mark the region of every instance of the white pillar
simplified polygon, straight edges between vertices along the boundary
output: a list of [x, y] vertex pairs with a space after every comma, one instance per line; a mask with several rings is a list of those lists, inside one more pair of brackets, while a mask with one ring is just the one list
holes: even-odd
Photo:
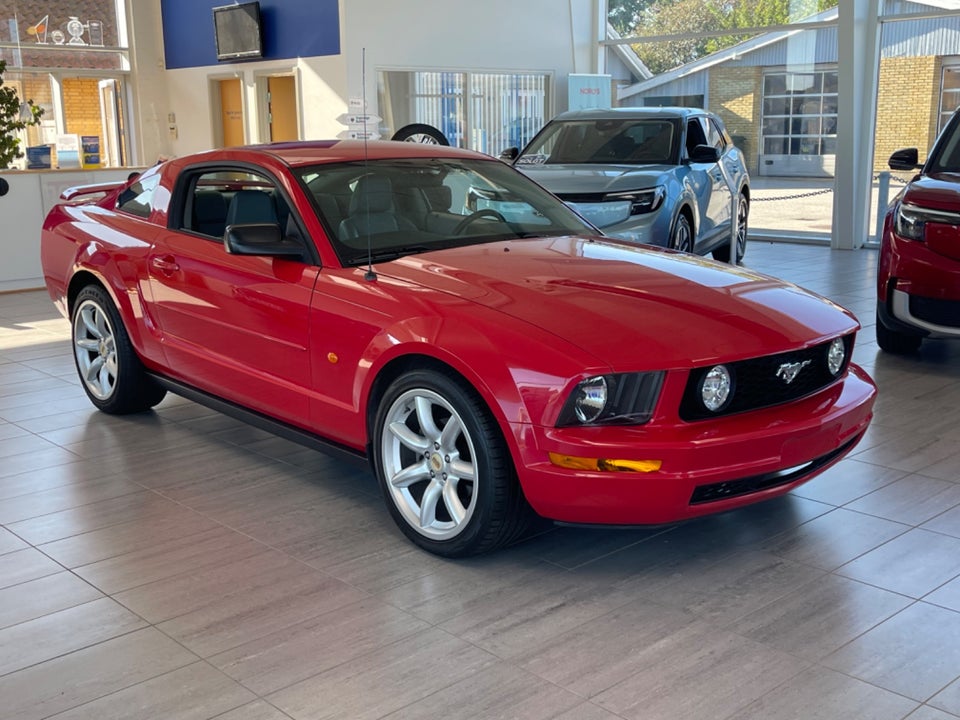
[[876, 98], [878, 78], [880, 35], [878, 20], [879, 0], [845, 0], [839, 3], [838, 34], [838, 82], [839, 86], [837, 144], [833, 221], [831, 243], [832, 249], [854, 249], [862, 246], [869, 235], [869, 210], [874, 140]]

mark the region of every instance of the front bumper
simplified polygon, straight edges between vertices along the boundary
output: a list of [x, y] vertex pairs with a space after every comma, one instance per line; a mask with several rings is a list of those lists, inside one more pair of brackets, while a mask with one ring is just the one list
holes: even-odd
[[[870, 422], [877, 387], [859, 367], [852, 365], [843, 381], [811, 396], [790, 403], [713, 420], [665, 425], [660, 423], [637, 427], [567, 428], [516, 427], [522, 457], [517, 470], [526, 497], [536, 511], [547, 518], [573, 523], [632, 525], [668, 523], [727, 510], [787, 493], [838, 461], [856, 445]], [[597, 457], [636, 460], [661, 460], [661, 469], [650, 473], [579, 471], [557, 467], [547, 459], [550, 452], [579, 457]]]
[[904, 330], [912, 329], [925, 337], [944, 338], [960, 338], [960, 259], [933, 251], [928, 243], [903, 239], [893, 233], [888, 219], [880, 260], [880, 275], [878, 284], [879, 310], [889, 326]]

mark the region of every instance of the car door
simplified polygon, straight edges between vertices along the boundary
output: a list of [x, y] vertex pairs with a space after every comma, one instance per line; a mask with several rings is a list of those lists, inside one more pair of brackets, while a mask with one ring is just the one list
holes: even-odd
[[237, 255], [227, 253], [223, 240], [224, 227], [237, 223], [263, 222], [302, 227], [285, 194], [271, 176], [244, 168], [218, 167], [183, 172], [177, 183], [168, 227], [155, 242], [147, 262], [152, 296], [170, 371], [184, 382], [250, 408], [298, 425], [306, 425], [309, 417], [308, 391], [311, 375], [309, 356], [310, 300], [319, 269], [315, 263], [284, 257]]
[[689, 165], [688, 185], [696, 198], [698, 215], [695, 242], [695, 250], [700, 251], [703, 247], [711, 244], [716, 236], [723, 231], [725, 221], [729, 216], [730, 192], [718, 162], [693, 162], [692, 157], [694, 148], [699, 145], [708, 145], [716, 147], [717, 140], [706, 117], [697, 116], [688, 119], [686, 142], [686, 149]]

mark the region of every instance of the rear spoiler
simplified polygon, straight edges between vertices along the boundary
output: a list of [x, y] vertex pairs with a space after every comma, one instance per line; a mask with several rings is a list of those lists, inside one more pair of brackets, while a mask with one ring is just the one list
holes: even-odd
[[63, 200], [69, 201], [81, 196], [96, 194], [104, 194], [123, 187], [127, 181], [117, 181], [113, 182], [83, 185], [70, 187], [64, 190], [59, 197]]

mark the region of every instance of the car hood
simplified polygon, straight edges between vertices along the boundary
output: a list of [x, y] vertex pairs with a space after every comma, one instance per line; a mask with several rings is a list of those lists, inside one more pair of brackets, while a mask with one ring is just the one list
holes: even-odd
[[927, 208], [952, 212], [957, 212], [960, 204], [960, 174], [954, 173], [937, 173], [929, 175], [925, 175], [913, 181], [908, 186], [902, 199], [906, 202]]
[[700, 257], [663, 250], [642, 248], [602, 238], [561, 237], [491, 243], [430, 252], [377, 265], [378, 272], [402, 281], [462, 298], [545, 330], [576, 345], [617, 369], [665, 369], [772, 354], [819, 342], [858, 327], [855, 317], [832, 303], [798, 287], [742, 268], [729, 267]]
[[660, 184], [664, 175], [674, 170], [673, 166], [665, 165], [604, 165], [582, 164], [532, 165], [517, 164], [517, 168], [553, 193], [560, 195], [569, 194], [584, 194], [626, 191], [648, 188]]

